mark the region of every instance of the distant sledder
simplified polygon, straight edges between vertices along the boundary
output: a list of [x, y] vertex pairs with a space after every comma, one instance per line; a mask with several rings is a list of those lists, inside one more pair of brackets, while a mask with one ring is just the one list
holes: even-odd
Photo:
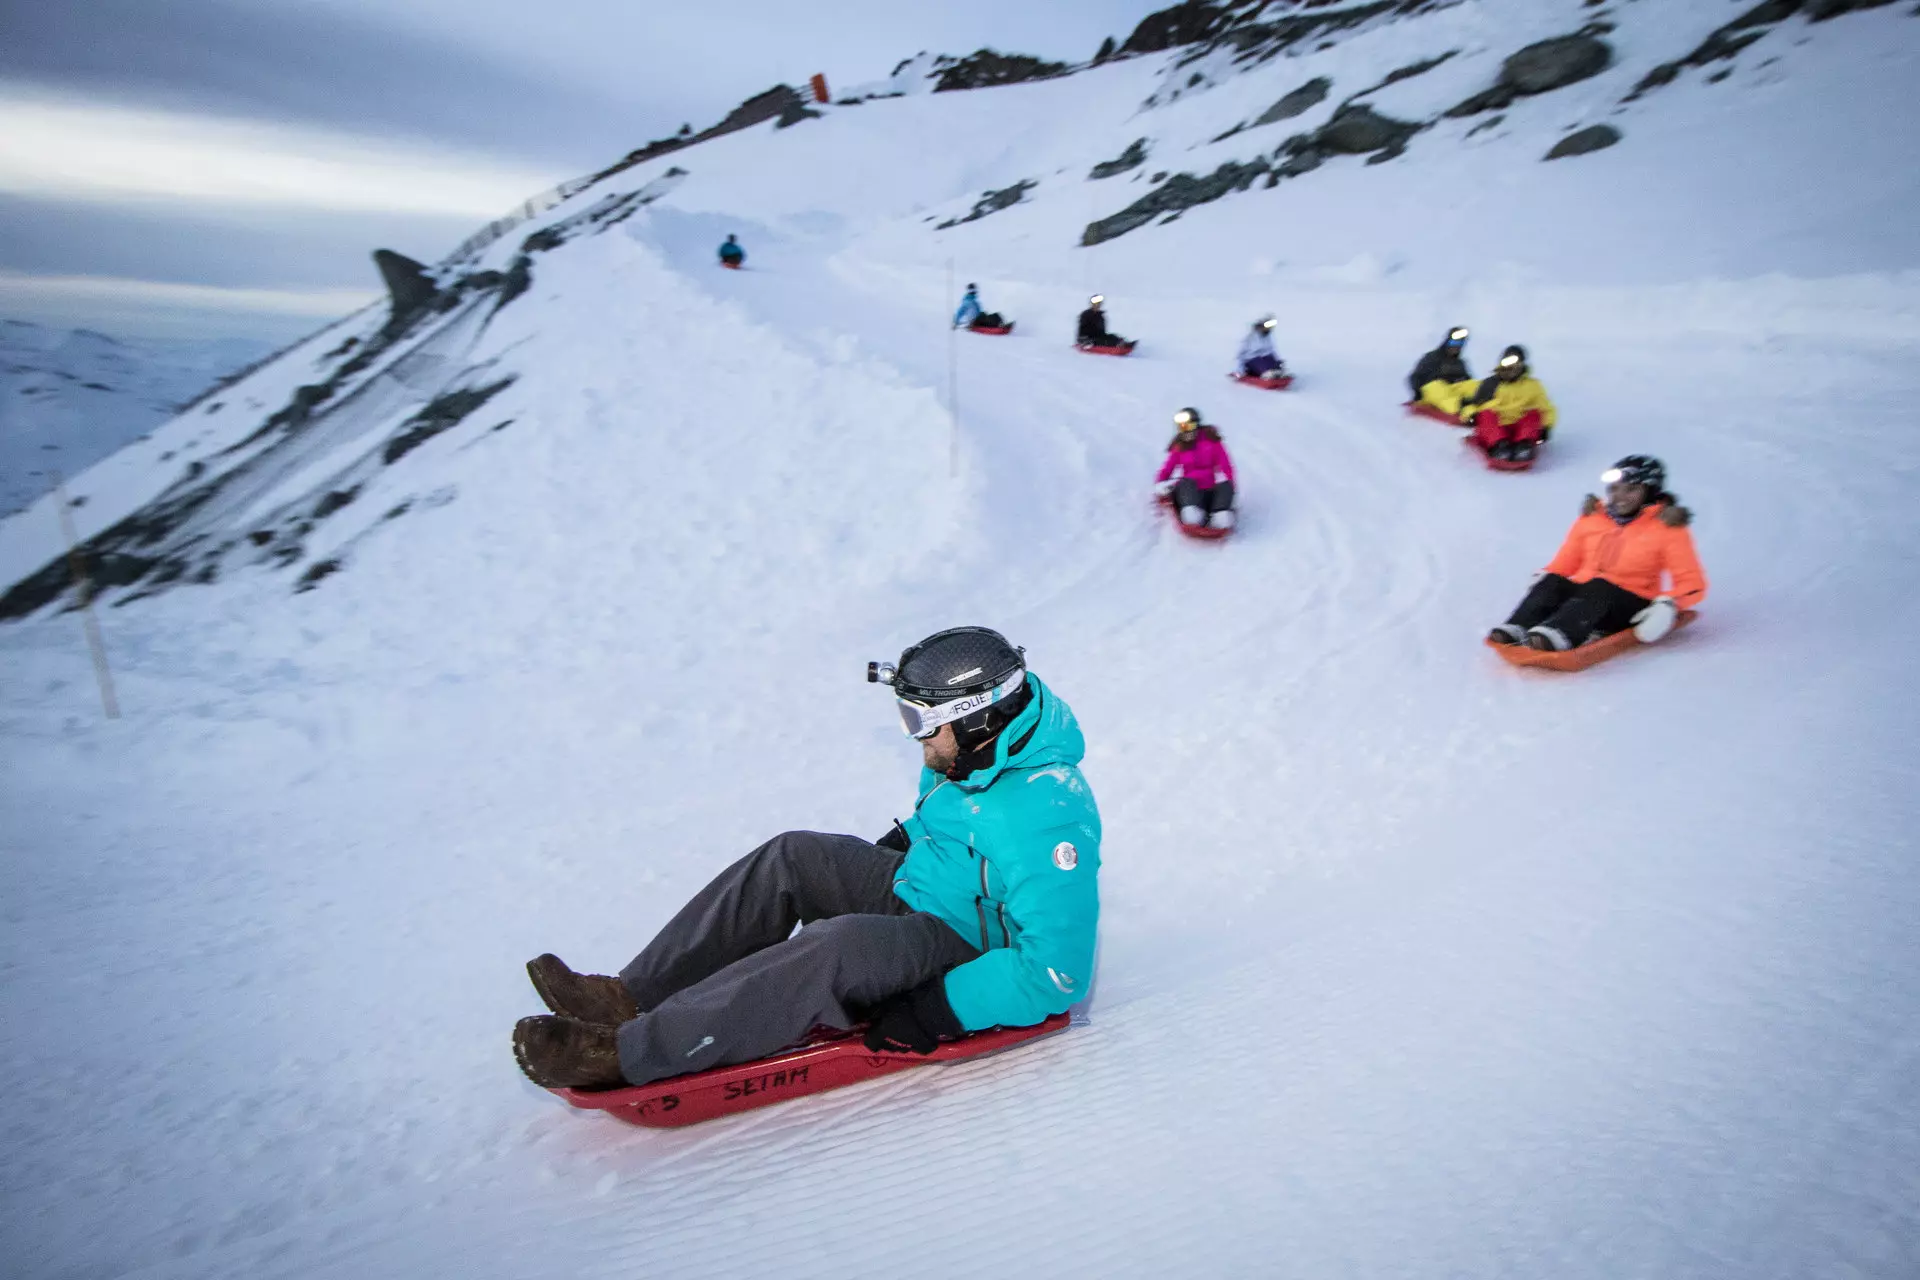
[[1464, 348], [1470, 333], [1466, 326], [1454, 326], [1440, 345], [1422, 355], [1409, 376], [1412, 397], [1408, 404], [1409, 411], [1452, 424], [1459, 424], [1459, 411], [1464, 397], [1478, 386], [1464, 360]]
[[992, 335], [1003, 335], [1011, 333], [1015, 322], [1005, 320], [999, 313], [985, 311], [979, 301], [977, 284], [970, 282], [952, 321], [953, 328], [966, 328], [973, 332]]
[[720, 266], [731, 269], [740, 269], [743, 265], [746, 256], [744, 250], [738, 243], [735, 234], [728, 234], [726, 241], [717, 249]]
[[1079, 315], [1075, 347], [1088, 353], [1125, 356], [1135, 348], [1137, 342], [1123, 338], [1108, 331], [1103, 307], [1104, 295], [1094, 293], [1089, 300], [1089, 306]]
[[1492, 629], [1486, 642], [1518, 665], [1540, 665], [1566, 670], [1578, 670], [1633, 645], [1654, 643], [1688, 621], [1708, 590], [1689, 530], [1691, 515], [1665, 487], [1665, 469], [1657, 458], [1631, 454], [1605, 473], [1606, 500], [1588, 495], [1563, 544], [1507, 621]]
[[1237, 371], [1230, 376], [1241, 383], [1266, 389], [1279, 390], [1291, 386], [1293, 380], [1274, 348], [1271, 334], [1277, 322], [1271, 314], [1254, 322], [1249, 333], [1242, 341], [1237, 356]]
[[1181, 531], [1197, 537], [1224, 538], [1235, 526], [1233, 465], [1218, 430], [1202, 422], [1198, 409], [1184, 407], [1174, 415], [1176, 431], [1155, 481], [1155, 497], [1171, 507]]

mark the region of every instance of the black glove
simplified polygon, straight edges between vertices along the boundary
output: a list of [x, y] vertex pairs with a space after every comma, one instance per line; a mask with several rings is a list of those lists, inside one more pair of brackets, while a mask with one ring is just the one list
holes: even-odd
[[877, 847], [903, 853], [909, 852], [911, 847], [911, 838], [900, 823], [896, 820], [888, 832], [874, 842]]
[[875, 1052], [911, 1052], [923, 1055], [931, 1053], [941, 1040], [958, 1040], [966, 1034], [953, 1012], [944, 992], [944, 976], [885, 1000], [870, 1011], [870, 1023], [864, 1035], [865, 1046]]

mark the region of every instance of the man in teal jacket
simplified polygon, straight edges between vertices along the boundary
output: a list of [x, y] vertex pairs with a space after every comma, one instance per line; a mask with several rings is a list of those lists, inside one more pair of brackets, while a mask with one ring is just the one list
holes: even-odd
[[1098, 914], [1099, 816], [1079, 766], [1085, 742], [1069, 707], [1025, 668], [1023, 653], [991, 630], [968, 626], [938, 633], [907, 650], [896, 664], [869, 664], [869, 678], [892, 685], [907, 732], [922, 744], [924, 766], [916, 811], [878, 842], [797, 830], [778, 836], [732, 866], [692, 900], [618, 977], [576, 973], [550, 953], [528, 963], [529, 976], [552, 1014], [520, 1020], [514, 1035], [515, 1056], [528, 1076], [545, 1087], [607, 1088], [762, 1058], [800, 1040], [816, 1025], [844, 1028], [866, 1021], [866, 1043], [875, 1050], [929, 1052], [941, 1041], [988, 1028], [1034, 1024], [1082, 999], [1091, 981]]

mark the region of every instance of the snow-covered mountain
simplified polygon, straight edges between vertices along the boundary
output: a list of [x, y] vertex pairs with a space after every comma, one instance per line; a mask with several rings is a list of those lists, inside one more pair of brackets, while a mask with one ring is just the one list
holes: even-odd
[[53, 471], [74, 475], [167, 420], [216, 381], [269, 354], [270, 347], [242, 339], [190, 342], [171, 342], [118, 339], [88, 330], [57, 329], [17, 320], [0, 320], [0, 515], [16, 511], [49, 491]]
[[[1912, 4], [1488, 0], [1175, 7], [1082, 64], [923, 56], [826, 104], [761, 94], [712, 131], [652, 143], [414, 276], [390, 262], [397, 300], [332, 325], [71, 481], [126, 718], [100, 725], [49, 505], [0, 523], [4, 864], [0, 1232], [32, 1275], [828, 1275], [855, 1265], [1107, 1275], [1905, 1276], [1920, 1268], [1920, 1128], [1912, 1121], [1920, 756], [1912, 742], [1920, 375], [1920, 18]], [[533, 1003], [518, 964], [545, 949], [602, 972], [620, 965], [716, 867], [786, 826], [876, 834], [911, 804], [917, 760], [861, 664], [960, 621], [1000, 626], [1081, 716], [1106, 829], [1099, 984], [1073, 1032], [999, 1059], [924, 1071], [677, 1134], [636, 1133], [569, 1112], [516, 1075], [506, 1035]], [[1615, 457], [1665, 458], [1713, 584], [1700, 621], [1669, 644], [1564, 680], [1513, 672], [1480, 648]], [[1560, 406], [1562, 426], [1532, 473], [1490, 474], [1444, 428], [1402, 416], [1405, 370], [1450, 324], [1468, 323], [1475, 368], [1518, 340]], [[1176, 407], [1220, 422], [1240, 474], [1243, 527], [1224, 545], [1181, 540], [1145, 500]], [[1298, 385], [1280, 396], [1221, 377], [1249, 320], [1270, 310]], [[1135, 356], [1092, 360], [1068, 347], [1074, 314], [1097, 289]], [[1007, 339], [951, 333], [946, 320], [966, 280], [1019, 325]], [[726, 233], [747, 246], [746, 271], [714, 269]]]

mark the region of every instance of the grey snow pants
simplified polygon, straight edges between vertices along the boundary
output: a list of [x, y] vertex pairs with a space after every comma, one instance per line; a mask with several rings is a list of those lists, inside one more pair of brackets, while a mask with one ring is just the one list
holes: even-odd
[[793, 831], [777, 836], [724, 871], [688, 903], [619, 975], [642, 1013], [618, 1028], [621, 1073], [635, 1085], [694, 1071], [760, 1059], [801, 1040], [816, 1024], [845, 1029], [859, 1020], [858, 1010], [927, 982], [981, 954], [959, 934], [932, 914], [913, 912], [893, 891], [894, 876], [904, 856], [852, 836]]

